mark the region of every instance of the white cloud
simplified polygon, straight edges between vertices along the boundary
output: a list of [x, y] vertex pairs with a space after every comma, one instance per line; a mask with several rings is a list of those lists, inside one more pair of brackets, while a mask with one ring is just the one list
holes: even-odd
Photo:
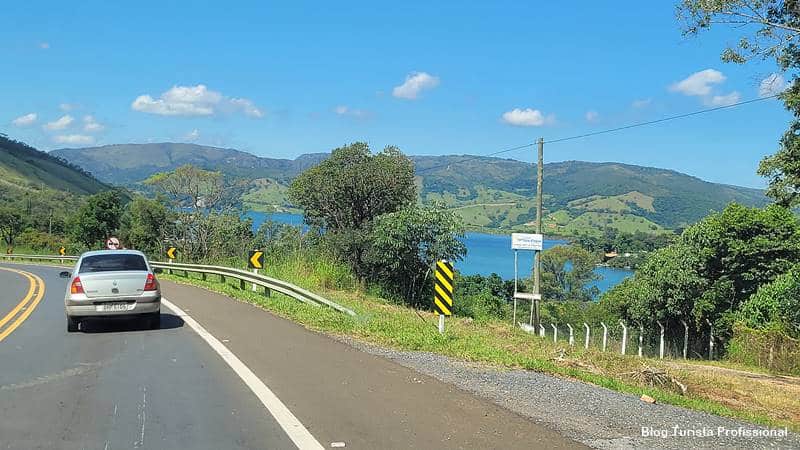
[[646, 99], [637, 99], [632, 102], [631, 106], [636, 109], [643, 108], [650, 105], [652, 103], [652, 99], [648, 98]]
[[39, 44], [39, 48], [45, 50], [50, 48], [50, 43], [48, 42], [42, 42], [40, 43]]
[[44, 126], [45, 129], [53, 131], [58, 130], [62, 130], [66, 128], [71, 125], [74, 120], [74, 118], [68, 114], [63, 116], [55, 121], [46, 123]]
[[149, 95], [141, 95], [132, 102], [131, 106], [133, 110], [152, 114], [172, 116], [209, 116], [221, 112], [233, 112], [240, 111], [251, 117], [263, 117], [263, 113], [251, 100], [244, 98], [229, 98], [216, 91], [211, 90], [201, 83], [195, 86], [175, 86], [161, 94], [159, 98], [154, 98]]
[[435, 88], [440, 83], [440, 79], [425, 72], [413, 72], [407, 76], [403, 84], [400, 85], [393, 88], [392, 94], [394, 97], [406, 99], [416, 99], [423, 90]]
[[340, 116], [347, 116], [360, 119], [364, 119], [370, 117], [371, 113], [368, 111], [360, 109], [353, 109], [345, 105], [340, 105], [334, 108], [335, 113]]
[[37, 113], [29, 113], [12, 120], [12, 125], [19, 127], [24, 127], [29, 126], [35, 123], [38, 117]]
[[87, 115], [83, 117], [84, 126], [83, 129], [87, 132], [99, 132], [103, 130], [104, 126], [96, 121], [93, 116]]
[[707, 106], [729, 106], [739, 102], [741, 98], [739, 91], [734, 91], [730, 93], [725, 95], [715, 95], [705, 99], [704, 102]]
[[193, 129], [192, 131], [186, 134], [182, 139], [188, 142], [194, 142], [198, 140], [200, 136], [200, 133], [198, 129]]
[[692, 74], [683, 80], [672, 84], [669, 89], [674, 92], [678, 92], [688, 96], [706, 96], [710, 94], [713, 85], [724, 82], [727, 78], [720, 72], [713, 69], [707, 69]]
[[586, 112], [585, 117], [586, 121], [591, 122], [596, 122], [599, 118], [599, 113], [595, 111], [591, 110]]
[[516, 126], [525, 127], [532, 127], [541, 126], [554, 123], [555, 119], [553, 115], [546, 116], [539, 110], [528, 108], [524, 109], [516, 108], [502, 114], [502, 119], [505, 123]]
[[53, 138], [54, 142], [64, 144], [79, 145], [83, 145], [90, 144], [94, 143], [94, 136], [75, 134], [69, 135], [58, 135]]
[[68, 103], [63, 103], [59, 104], [59, 109], [65, 112], [68, 112], [76, 108], [76, 105]]
[[768, 97], [779, 94], [786, 90], [789, 86], [785, 79], [781, 74], [773, 73], [762, 80], [759, 85], [758, 94], [760, 98]]

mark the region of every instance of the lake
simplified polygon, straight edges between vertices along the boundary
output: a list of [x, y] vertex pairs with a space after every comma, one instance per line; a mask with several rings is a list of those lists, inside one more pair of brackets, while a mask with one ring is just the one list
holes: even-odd
[[[511, 248], [511, 235], [497, 235], [471, 232], [466, 234], [465, 242], [468, 252], [466, 258], [457, 264], [457, 269], [462, 273], [468, 275], [478, 274], [485, 275], [496, 273], [504, 279], [514, 279], [514, 254]], [[628, 270], [601, 266], [596, 268], [595, 272], [602, 277], [594, 282], [590, 285], [597, 286], [603, 293], [634, 273]], [[276, 222], [294, 225], [303, 225], [302, 215], [287, 213], [265, 213], [250, 211], [244, 214], [253, 220], [253, 226], [255, 230], [265, 221], [270, 219]], [[533, 261], [533, 252], [525, 251], [520, 251], [518, 267], [521, 277], [528, 276], [532, 273]], [[545, 239], [544, 244], [545, 249], [567, 243], [562, 240], [551, 240]]]

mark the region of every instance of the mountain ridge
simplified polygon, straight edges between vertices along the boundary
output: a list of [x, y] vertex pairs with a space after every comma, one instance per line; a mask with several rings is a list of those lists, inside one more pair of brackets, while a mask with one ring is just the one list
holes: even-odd
[[[545, 164], [545, 222], [550, 231], [567, 235], [585, 232], [596, 234], [606, 227], [629, 231], [660, 232], [685, 226], [732, 202], [753, 206], [763, 206], [769, 202], [760, 189], [709, 182], [674, 170], [615, 162], [564, 161]], [[291, 207], [286, 199], [286, 187], [293, 177], [327, 157], [328, 153], [309, 153], [291, 159], [257, 156], [240, 150], [179, 143], [117, 144], [99, 147], [53, 150], [52, 154], [85, 168], [101, 179], [132, 186], [156, 172], [170, 170], [184, 164], [194, 164], [206, 169], [217, 170], [234, 179], [248, 179], [254, 186], [243, 197], [243, 205], [259, 209], [279, 209]], [[528, 229], [535, 213], [533, 201], [535, 193], [535, 164], [512, 159], [469, 155], [408, 155], [415, 163], [421, 202], [439, 201], [456, 210], [471, 228]]]

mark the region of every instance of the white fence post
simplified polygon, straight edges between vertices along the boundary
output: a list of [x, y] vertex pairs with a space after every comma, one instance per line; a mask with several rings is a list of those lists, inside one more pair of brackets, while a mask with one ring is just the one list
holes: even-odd
[[683, 324], [685, 331], [684, 336], [683, 355], [683, 359], [687, 359], [688, 343], [688, 338], [689, 328], [687, 323], [683, 320], [681, 320], [682, 325]]
[[557, 341], [557, 327], [556, 325], [551, 323], [551, 327], [553, 328], [554, 332], [553, 342], [556, 343]]
[[623, 332], [622, 339], [621, 354], [624, 355], [626, 354], [627, 336], [627, 327], [624, 322], [620, 319], [620, 325], [622, 326]]
[[574, 346], [574, 341], [573, 326], [572, 328], [571, 324], [567, 324], [567, 326], [569, 330], [569, 344], [570, 346]]
[[665, 329], [663, 325], [660, 321], [657, 321], [658, 326], [659, 324], [660, 330], [660, 336], [659, 351], [659, 355], [660, 359], [664, 359], [665, 343], [664, 339], [665, 333]]
[[584, 321], [585, 332], [586, 330], [585, 337], [585, 349], [588, 349], [589, 345], [590, 333], [590, 329], [589, 325], [585, 322]]
[[602, 351], [605, 352], [607, 347], [607, 338], [608, 330], [607, 325], [603, 322], [601, 322], [604, 331], [603, 332], [602, 347]]
[[543, 324], [541, 322], [539, 325], [539, 334], [541, 338], [544, 338], [545, 336], [545, 328]]
[[710, 328], [709, 347], [709, 360], [713, 360], [714, 339], [714, 330], [713, 325], [708, 318], [705, 319]]
[[644, 329], [643, 325], [640, 325], [640, 331], [638, 341], [638, 356], [640, 359], [643, 355], [643, 337]]

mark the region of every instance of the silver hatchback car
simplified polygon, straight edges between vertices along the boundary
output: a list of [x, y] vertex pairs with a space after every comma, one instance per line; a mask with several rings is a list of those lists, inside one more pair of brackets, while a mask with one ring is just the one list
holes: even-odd
[[90, 318], [137, 317], [145, 321], [149, 328], [160, 328], [160, 311], [161, 295], [160, 286], [153, 270], [144, 254], [138, 251], [126, 250], [104, 250], [86, 252], [80, 256], [72, 272], [61, 272], [60, 277], [70, 279], [65, 296], [65, 306], [68, 333], [78, 331], [81, 321]]

